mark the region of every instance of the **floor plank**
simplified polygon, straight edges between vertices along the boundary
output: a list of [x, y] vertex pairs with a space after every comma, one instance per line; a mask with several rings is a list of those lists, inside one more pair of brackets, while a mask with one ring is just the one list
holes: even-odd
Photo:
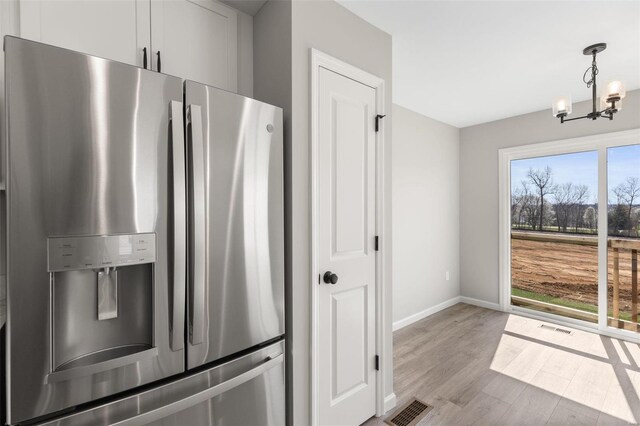
[[585, 426], [596, 425], [597, 419], [590, 416], [582, 411], [575, 411], [565, 405], [559, 403], [553, 413], [546, 425], [561, 426]]
[[525, 425], [544, 425], [551, 417], [560, 399], [559, 395], [541, 389], [531, 385], [528, 385], [519, 396], [511, 405], [500, 421], [502, 424]]
[[[394, 386], [399, 408], [413, 396], [435, 407], [419, 424], [423, 426], [432, 425], [582, 425], [636, 424], [640, 418], [640, 345], [573, 329], [571, 336], [541, 328], [541, 321], [463, 304], [458, 304], [404, 328], [394, 333]], [[397, 413], [393, 410], [385, 416], [368, 420], [366, 426], [383, 425], [385, 420]]]

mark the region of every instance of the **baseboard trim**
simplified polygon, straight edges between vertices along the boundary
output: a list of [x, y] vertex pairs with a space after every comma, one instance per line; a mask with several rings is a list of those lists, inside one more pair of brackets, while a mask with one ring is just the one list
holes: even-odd
[[384, 402], [384, 409], [385, 413], [389, 412], [391, 409], [395, 408], [395, 407], [397, 403], [397, 399], [395, 393], [391, 393], [391, 394], [386, 396]]
[[462, 297], [457, 296], [439, 304], [397, 321], [393, 323], [393, 331], [396, 331], [407, 326], [427, 317], [436, 313], [442, 310], [452, 306], [460, 302]]
[[494, 310], [500, 311], [502, 310], [499, 304], [478, 299], [462, 296], [460, 296], [460, 302], [481, 307]]

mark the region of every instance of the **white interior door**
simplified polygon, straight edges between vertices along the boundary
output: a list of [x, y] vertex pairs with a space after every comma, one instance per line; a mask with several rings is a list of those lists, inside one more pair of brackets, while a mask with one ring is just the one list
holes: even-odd
[[91, 0], [21, 0], [19, 4], [20, 8], [20, 37], [53, 45], [137, 66], [143, 66], [143, 47], [150, 48], [150, 0]]
[[158, 52], [160, 52], [162, 72], [237, 93], [237, 14], [235, 10], [213, 0], [153, 0], [151, 4], [153, 69], [157, 71], [158, 59]]
[[[375, 137], [374, 127], [376, 98], [375, 89], [321, 67], [318, 78], [318, 264], [320, 273], [318, 297], [318, 417], [320, 425], [357, 425], [375, 414], [376, 381], [375, 340]], [[337, 281], [332, 285], [330, 273], [337, 275]]]

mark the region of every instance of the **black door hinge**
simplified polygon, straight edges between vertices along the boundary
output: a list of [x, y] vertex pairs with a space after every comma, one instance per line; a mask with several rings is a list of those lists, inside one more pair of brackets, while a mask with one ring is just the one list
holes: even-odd
[[375, 367], [376, 371], [379, 371], [380, 367], [380, 364], [379, 366], [380, 359], [379, 355], [375, 355]]
[[378, 132], [379, 130], [379, 122], [382, 118], [386, 117], [386, 115], [382, 115], [378, 114], [375, 119], [375, 132]]
[[375, 251], [379, 251], [379, 237], [377, 236], [375, 236], [375, 241], [374, 243]]

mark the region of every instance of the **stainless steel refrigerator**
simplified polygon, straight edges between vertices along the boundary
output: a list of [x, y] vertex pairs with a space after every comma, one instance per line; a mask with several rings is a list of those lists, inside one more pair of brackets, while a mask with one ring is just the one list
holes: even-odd
[[4, 341], [5, 421], [10, 424], [29, 422], [63, 425], [130, 424], [203, 425], [284, 425], [284, 278], [282, 109], [225, 91], [175, 77], [18, 38], [5, 37], [5, 60], [7, 124], [5, 165], [7, 225], [7, 320]]

